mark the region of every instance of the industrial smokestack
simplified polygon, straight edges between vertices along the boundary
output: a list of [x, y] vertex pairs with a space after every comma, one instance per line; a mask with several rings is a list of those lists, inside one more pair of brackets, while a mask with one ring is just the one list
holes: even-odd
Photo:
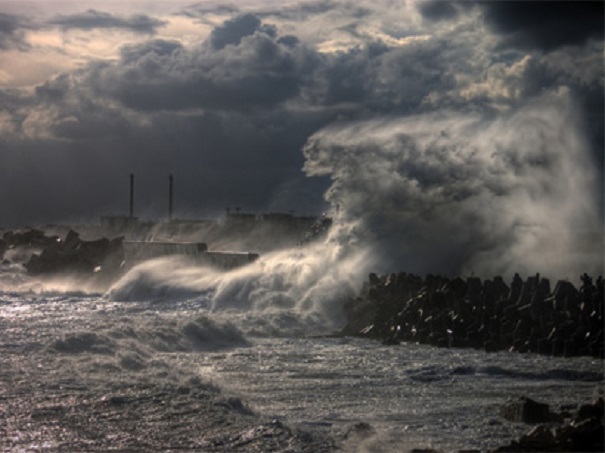
[[173, 176], [171, 173], [169, 176], [169, 207], [168, 205], [169, 211], [169, 220], [172, 220], [173, 208]]
[[130, 218], [134, 218], [134, 174], [131, 173], [130, 176]]

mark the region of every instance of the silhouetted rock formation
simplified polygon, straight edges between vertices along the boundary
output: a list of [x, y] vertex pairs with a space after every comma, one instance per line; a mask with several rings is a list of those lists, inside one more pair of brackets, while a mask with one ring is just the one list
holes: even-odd
[[[574, 413], [551, 414], [551, 419], [559, 419], [562, 423], [541, 424], [534, 427], [519, 439], [512, 441], [509, 445], [498, 448], [495, 452], [528, 452], [532, 451], [553, 452], [571, 451], [576, 452], [604, 452], [604, 441], [605, 431], [603, 422], [604, 404], [603, 398], [599, 398], [589, 404], [583, 405]], [[549, 407], [545, 404], [532, 402], [538, 405]]]
[[123, 259], [122, 238], [118, 238], [111, 240], [104, 238], [93, 241], [83, 241], [79, 238], [79, 234], [71, 229], [63, 241], [56, 240], [51, 244], [44, 248], [40, 254], [33, 254], [28, 262], [24, 264], [29, 273], [34, 275], [64, 273], [87, 274], [102, 272], [107, 272], [116, 270]]
[[345, 309], [348, 323], [340, 334], [369, 337], [381, 340], [386, 344], [396, 344], [402, 341], [426, 343], [442, 347], [471, 347], [494, 351], [506, 350], [565, 356], [589, 355], [603, 358], [604, 352], [603, 313], [604, 305], [604, 282], [600, 276], [595, 283], [584, 273], [580, 290], [568, 281], [558, 281], [552, 293], [549, 280], [538, 275], [527, 278], [525, 283], [517, 273], [509, 286], [499, 277], [483, 281], [476, 277], [450, 279], [431, 275], [424, 278], [405, 273], [382, 275], [370, 274], [360, 297], [346, 304]]
[[[63, 240], [56, 237], [48, 237], [34, 233], [37, 243], [36, 247], [25, 247], [28, 251], [27, 258], [19, 260], [32, 276], [52, 276], [70, 274], [76, 274], [80, 277], [93, 276], [96, 283], [109, 283], [137, 264], [150, 259], [169, 256], [188, 256], [192, 262], [222, 270], [232, 269], [252, 263], [260, 256], [256, 253], [208, 251], [206, 243], [180, 242], [125, 241], [123, 237], [111, 239], [104, 238], [88, 241], [82, 240], [77, 232], [70, 229]], [[19, 239], [23, 243], [30, 243], [23, 239]]]
[[43, 231], [35, 229], [29, 229], [22, 231], [6, 231], [0, 240], [0, 252], [3, 252], [9, 249], [17, 247], [46, 247], [57, 242], [59, 238], [56, 236], [46, 236]]
[[543, 423], [550, 422], [552, 419], [548, 404], [540, 403], [526, 397], [521, 397], [511, 401], [501, 408], [501, 416], [510, 421], [520, 423]]
[[16, 262], [20, 264], [28, 260], [32, 253], [37, 253], [47, 247], [54, 245], [60, 239], [56, 236], [46, 236], [43, 231], [35, 229], [24, 229], [26, 230], [8, 231], [4, 232], [0, 241], [0, 259], [4, 265], [12, 262]]

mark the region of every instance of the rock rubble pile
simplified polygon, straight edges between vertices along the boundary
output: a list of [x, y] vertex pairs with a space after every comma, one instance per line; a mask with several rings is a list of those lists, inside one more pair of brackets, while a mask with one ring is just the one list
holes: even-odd
[[33, 275], [49, 274], [61, 272], [67, 272], [89, 274], [112, 271], [119, 267], [120, 263], [123, 259], [122, 238], [118, 238], [110, 240], [106, 238], [90, 241], [81, 240], [77, 232], [70, 230], [64, 240], [56, 240], [44, 248], [40, 254], [33, 254], [28, 262], [24, 264], [29, 273]]
[[582, 355], [604, 358], [604, 282], [601, 276], [595, 281], [586, 274], [582, 275], [582, 286], [578, 289], [569, 281], [557, 281], [553, 291], [549, 280], [537, 274], [524, 280], [516, 273], [509, 286], [499, 277], [483, 281], [477, 277], [451, 279], [430, 275], [425, 278], [406, 273], [385, 275], [370, 274], [360, 296], [344, 305], [348, 324], [339, 332], [343, 335], [362, 336], [381, 340], [386, 344], [397, 344], [402, 341], [424, 343], [442, 347], [468, 347], [493, 351], [509, 350], [570, 357]]

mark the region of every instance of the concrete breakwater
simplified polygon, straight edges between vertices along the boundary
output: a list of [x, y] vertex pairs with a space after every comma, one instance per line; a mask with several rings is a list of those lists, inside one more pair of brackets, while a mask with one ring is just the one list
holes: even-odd
[[388, 345], [411, 341], [443, 347], [469, 347], [491, 351], [505, 350], [563, 356], [585, 355], [604, 358], [604, 281], [600, 276], [595, 281], [585, 273], [582, 277], [582, 286], [578, 289], [569, 281], [557, 281], [553, 291], [549, 280], [538, 275], [523, 280], [517, 273], [509, 285], [500, 277], [483, 281], [476, 277], [450, 279], [430, 275], [425, 278], [405, 273], [379, 276], [371, 273], [359, 297], [345, 304], [347, 323], [340, 334], [375, 338]]
[[110, 282], [135, 265], [146, 260], [169, 256], [187, 256], [192, 262], [222, 270], [230, 270], [250, 263], [258, 259], [259, 254], [246, 252], [208, 251], [207, 244], [199, 242], [124, 241], [123, 237], [111, 239], [103, 238], [90, 241], [82, 240], [77, 232], [70, 230], [64, 238], [53, 236], [46, 236], [44, 232], [37, 230], [29, 230], [22, 232], [6, 232], [0, 240], [0, 260], [7, 265], [14, 263], [23, 265], [29, 274], [39, 276], [51, 276], [64, 274], [92, 277], [99, 282]]
[[210, 251], [205, 243], [183, 242], [161, 242], [139, 241], [122, 241], [124, 260], [125, 262], [135, 264], [147, 260], [167, 256], [172, 256], [176, 255], [189, 257], [196, 263], [213, 267], [224, 270], [233, 269], [251, 263], [260, 257], [257, 253], [242, 252]]

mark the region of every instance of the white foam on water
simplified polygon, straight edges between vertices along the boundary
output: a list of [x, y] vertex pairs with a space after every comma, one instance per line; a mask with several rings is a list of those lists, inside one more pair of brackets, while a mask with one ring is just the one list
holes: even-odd
[[231, 271], [222, 271], [199, 265], [183, 257], [169, 257], [148, 261], [134, 268], [111, 287], [106, 296], [109, 300], [122, 301], [138, 301], [142, 300], [169, 301], [192, 299], [199, 301], [199, 306], [215, 314], [220, 314], [240, 320], [251, 330], [261, 333], [263, 322], [256, 321], [271, 319], [275, 321], [266, 326], [272, 334], [278, 332], [292, 333], [300, 329], [307, 333], [329, 332], [344, 322], [341, 311], [344, 301], [356, 294], [367, 270], [368, 263], [364, 263], [362, 250], [353, 252], [344, 248], [333, 235], [322, 242], [266, 254], [253, 263]]

